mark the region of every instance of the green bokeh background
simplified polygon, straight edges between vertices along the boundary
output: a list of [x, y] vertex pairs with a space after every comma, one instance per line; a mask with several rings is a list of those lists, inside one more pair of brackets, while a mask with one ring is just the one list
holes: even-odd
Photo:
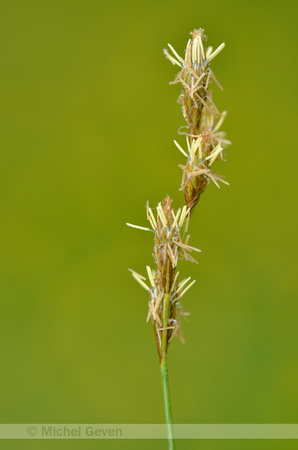
[[[152, 264], [152, 235], [125, 227], [125, 221], [146, 226], [145, 205], [147, 198], [153, 207], [167, 194], [173, 195], [176, 208], [181, 204], [179, 163], [184, 159], [173, 145], [179, 127], [185, 123], [176, 99], [180, 87], [168, 85], [177, 71], [161, 53], [168, 41], [182, 54], [191, 30], [202, 26], [214, 48], [225, 40], [226, 48], [211, 64], [224, 89], [224, 93], [214, 86], [214, 99], [219, 108], [229, 110], [225, 128], [233, 144], [228, 151], [228, 161], [214, 168], [232, 184], [219, 189], [211, 185], [201, 199], [190, 227], [192, 245], [202, 248], [198, 265], [181, 264], [181, 272], [198, 280], [184, 299], [185, 310], [192, 312], [188, 323], [183, 323], [186, 345], [174, 340], [168, 353], [174, 421], [178, 423], [296, 423], [296, 377], [296, 254], [295, 243], [297, 220], [295, 201], [297, 151], [295, 140], [295, 2], [269, 1], [129, 1], [29, 1], [1, 0], [0, 7], [1, 90], [0, 123], [1, 244], [0, 329], [1, 336], [0, 423], [162, 423], [164, 419], [159, 367], [152, 329], [146, 322], [147, 296], [126, 270], [128, 266], [143, 274], [147, 263]], [[166, 441], [5, 441], [1, 448], [44, 449], [145, 449], [166, 448]], [[264, 449], [295, 448], [292, 441], [179, 441], [177, 449]]]

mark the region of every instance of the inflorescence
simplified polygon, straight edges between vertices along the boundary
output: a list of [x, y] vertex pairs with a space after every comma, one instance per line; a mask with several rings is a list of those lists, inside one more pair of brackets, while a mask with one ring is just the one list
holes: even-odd
[[174, 141], [176, 146], [186, 158], [186, 165], [179, 165], [183, 172], [181, 188], [184, 194], [185, 205], [175, 212], [172, 206], [172, 201], [168, 195], [162, 203], [157, 204], [155, 216], [147, 201], [146, 213], [151, 228], [126, 223], [129, 226], [154, 233], [154, 256], [155, 269], [146, 266], [149, 282], [143, 276], [130, 269], [134, 278], [150, 294], [147, 321], [152, 320], [160, 361], [165, 356], [169, 342], [176, 333], [183, 339], [180, 320], [181, 316], [185, 316], [181, 302], [183, 296], [196, 281], [188, 277], [179, 282], [178, 262], [182, 259], [198, 263], [190, 253], [201, 251], [189, 245], [188, 225], [191, 215], [201, 195], [205, 190], [211, 180], [219, 187], [218, 181], [229, 184], [211, 170], [212, 164], [217, 160], [224, 160], [224, 147], [230, 143], [225, 137], [225, 132], [219, 131], [226, 116], [226, 111], [220, 114], [213, 101], [210, 86], [213, 81], [222, 89], [210, 67], [210, 63], [217, 54], [224, 48], [225, 44], [221, 44], [214, 52], [211, 46], [207, 48], [203, 45], [207, 39], [203, 29], [192, 31], [192, 36], [187, 45], [184, 59], [179, 56], [172, 46], [168, 44], [171, 53], [164, 49], [167, 58], [181, 69], [172, 83], [181, 83], [182, 91], [178, 99], [182, 106], [182, 113], [187, 123], [186, 127], [180, 127], [179, 133], [186, 135], [186, 151], [181, 147], [178, 142]]
[[187, 127], [180, 127], [179, 133], [186, 135], [187, 152], [174, 140], [177, 147], [187, 159], [186, 164], [178, 166], [183, 170], [182, 186], [185, 202], [191, 213], [211, 179], [219, 187], [218, 181], [229, 184], [211, 170], [211, 166], [216, 159], [224, 160], [223, 147], [231, 143], [225, 137], [225, 133], [220, 128], [226, 116], [226, 111], [220, 114], [212, 99], [212, 92], [209, 86], [213, 81], [222, 89], [210, 67], [210, 63], [219, 52], [225, 47], [223, 42], [214, 52], [212, 47], [205, 48], [204, 43], [207, 39], [202, 28], [191, 32], [192, 38], [188, 42], [184, 59], [179, 56], [170, 44], [168, 45], [172, 53], [171, 55], [165, 48], [164, 52], [166, 56], [174, 65], [178, 65], [181, 69], [172, 83], [182, 83], [182, 91], [177, 101], [182, 104], [182, 113], [187, 123]]

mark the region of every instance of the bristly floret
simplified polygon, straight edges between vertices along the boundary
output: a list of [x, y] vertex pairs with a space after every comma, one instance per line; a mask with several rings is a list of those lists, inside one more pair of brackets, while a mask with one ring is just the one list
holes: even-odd
[[[188, 289], [194, 284], [195, 280], [190, 283], [190, 277], [178, 283], [178, 278], [179, 272], [175, 272], [179, 260], [183, 259], [198, 263], [190, 254], [193, 251], [200, 252], [200, 250], [189, 245], [189, 234], [184, 240], [180, 233], [185, 230], [189, 209], [185, 206], [174, 213], [172, 205], [172, 201], [168, 195], [162, 203], [158, 204], [156, 209], [157, 213], [156, 218], [147, 201], [147, 208], [146, 206], [147, 218], [155, 235], [154, 255], [154, 260], [156, 264], [156, 270], [152, 270], [149, 266], [146, 267], [150, 285], [145, 282], [145, 278], [134, 271], [130, 269], [135, 280], [150, 293], [149, 309], [147, 322], [151, 316], [154, 326], [156, 339], [160, 349], [163, 329], [162, 325], [165, 294], [169, 296], [170, 306], [170, 312], [168, 322], [168, 341], [169, 343], [174, 333], [178, 334], [182, 337], [180, 326], [180, 316], [184, 315], [182, 306], [180, 300]], [[152, 231], [148, 228], [142, 227], [127, 223], [129, 227]]]
[[178, 73], [173, 83], [181, 83], [182, 91], [178, 100], [182, 105], [182, 112], [187, 124], [186, 131], [178, 131], [186, 135], [188, 152], [187, 154], [176, 141], [174, 141], [179, 150], [187, 157], [187, 164], [178, 166], [183, 170], [182, 187], [186, 206], [192, 212], [198, 201], [200, 196], [205, 190], [211, 180], [219, 187], [218, 181], [228, 184], [221, 178], [211, 171], [210, 167], [216, 159], [224, 160], [223, 155], [224, 146], [231, 143], [225, 137], [225, 133], [219, 130], [226, 116], [226, 111], [220, 113], [213, 102], [210, 84], [214, 81], [222, 89], [210, 67], [210, 63], [219, 52], [224, 48], [225, 44], [221, 44], [214, 52], [212, 47], [204, 47], [205, 37], [203, 28], [192, 32], [192, 38], [188, 42], [185, 53], [185, 59], [181, 58], [170, 44], [168, 45], [172, 53], [171, 55], [165, 48], [164, 52], [167, 58], [174, 64], [180, 66], [182, 70]]
[[209, 83], [213, 80], [221, 87], [218, 82], [210, 67], [211, 60], [224, 48], [225, 44], [222, 44], [212, 53], [212, 46], [205, 49], [203, 42], [206, 38], [203, 29], [195, 30], [191, 33], [192, 37], [188, 42], [185, 54], [185, 59], [181, 58], [170, 44], [168, 45], [173, 54], [173, 57], [166, 48], [164, 52], [166, 56], [172, 63], [180, 66], [182, 70], [178, 73], [174, 83], [182, 83], [182, 92], [178, 100], [182, 105], [182, 111], [188, 125], [190, 135], [198, 135], [202, 118], [202, 114], [204, 107], [213, 115], [218, 116], [219, 114], [208, 92]]

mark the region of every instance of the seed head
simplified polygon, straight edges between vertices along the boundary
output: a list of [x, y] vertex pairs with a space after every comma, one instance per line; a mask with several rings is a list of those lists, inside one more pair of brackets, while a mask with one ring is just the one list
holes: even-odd
[[[152, 319], [159, 354], [161, 355], [161, 348], [162, 334], [165, 330], [163, 322], [165, 303], [165, 297], [169, 298], [169, 312], [167, 326], [167, 345], [176, 333], [182, 338], [180, 316], [184, 314], [181, 299], [189, 288], [194, 284], [195, 280], [190, 283], [190, 277], [178, 282], [179, 273], [176, 269], [179, 260], [183, 259], [197, 263], [197, 261], [190, 255], [193, 251], [200, 252], [200, 250], [188, 244], [189, 238], [189, 234], [184, 240], [182, 236], [186, 227], [189, 215], [189, 209], [185, 206], [181, 209], [175, 212], [172, 206], [172, 199], [167, 195], [163, 202], [158, 204], [156, 208], [156, 217], [147, 202], [146, 208], [147, 218], [154, 233], [154, 251], [153, 256], [156, 267], [155, 271], [148, 266], [146, 267], [149, 283], [146, 283], [146, 278], [130, 269], [134, 278], [143, 288], [149, 292], [150, 299], [147, 320]], [[134, 228], [151, 231], [149, 228], [137, 226], [129, 223], [127, 225]]]
[[166, 56], [172, 63], [180, 66], [181, 70], [177, 75], [173, 83], [181, 83], [182, 91], [178, 99], [182, 106], [182, 113], [187, 123], [186, 130], [179, 133], [186, 135], [187, 147], [187, 152], [174, 140], [175, 144], [187, 159], [186, 164], [178, 166], [183, 170], [182, 184], [181, 188], [184, 193], [185, 204], [191, 213], [198, 202], [200, 196], [205, 190], [211, 180], [219, 187], [218, 181], [228, 184], [220, 177], [211, 171], [211, 166], [215, 160], [224, 160], [224, 147], [231, 143], [225, 137], [225, 133], [219, 130], [226, 116], [226, 111], [220, 114], [212, 99], [211, 83], [215, 82], [222, 89], [210, 67], [210, 63], [224, 47], [224, 42], [214, 52], [212, 47], [205, 47], [206, 37], [203, 29], [191, 31], [192, 38], [188, 41], [184, 59], [179, 56], [172, 46], [168, 44], [172, 54], [164, 50]]

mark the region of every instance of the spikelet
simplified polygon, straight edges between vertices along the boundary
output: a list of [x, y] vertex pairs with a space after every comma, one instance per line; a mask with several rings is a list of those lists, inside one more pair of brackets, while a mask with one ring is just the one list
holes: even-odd
[[198, 202], [200, 196], [205, 190], [211, 179], [219, 187], [218, 182], [229, 184], [211, 170], [211, 166], [216, 159], [224, 160], [224, 147], [231, 143], [225, 137], [225, 133], [219, 130], [226, 116], [226, 111], [220, 114], [212, 99], [211, 83], [214, 82], [222, 89], [210, 67], [210, 63], [219, 52], [224, 48], [225, 44], [221, 44], [215, 51], [210, 47], [203, 46], [206, 40], [203, 28], [192, 32], [192, 37], [188, 42], [185, 53], [185, 59], [181, 58], [170, 44], [168, 44], [171, 54], [166, 48], [164, 51], [165, 55], [174, 65], [178, 65], [181, 69], [172, 83], [181, 83], [182, 91], [178, 99], [182, 106], [182, 112], [187, 124], [185, 132], [180, 129], [180, 134], [186, 135], [187, 152], [175, 141], [175, 145], [187, 157], [186, 165], [178, 165], [183, 171], [182, 183], [181, 188], [184, 194], [185, 204], [191, 213]]
[[[147, 285], [145, 277], [131, 270], [133, 276], [142, 287], [149, 292], [150, 299], [147, 320], [152, 319], [158, 352], [161, 360], [162, 356], [162, 345], [163, 333], [166, 333], [166, 348], [174, 335], [178, 334], [183, 341], [180, 319], [181, 315], [185, 315], [182, 305], [180, 301], [188, 289], [194, 284], [195, 280], [190, 282], [190, 277], [182, 281], [178, 282], [179, 272], [175, 271], [179, 260], [184, 259], [193, 262], [198, 262], [189, 254], [194, 251], [199, 253], [200, 250], [188, 244], [189, 235], [183, 240], [182, 236], [186, 223], [189, 212], [186, 206], [174, 213], [172, 205], [172, 200], [167, 195], [162, 204], [160, 203], [156, 207], [157, 214], [156, 218], [147, 201], [147, 218], [155, 235], [154, 240], [154, 261], [157, 269], [153, 270], [148, 266], [146, 267], [149, 281]], [[128, 223], [127, 225], [134, 228], [152, 231], [146, 227], [142, 227]], [[168, 310], [166, 325], [164, 322], [165, 306]]]

